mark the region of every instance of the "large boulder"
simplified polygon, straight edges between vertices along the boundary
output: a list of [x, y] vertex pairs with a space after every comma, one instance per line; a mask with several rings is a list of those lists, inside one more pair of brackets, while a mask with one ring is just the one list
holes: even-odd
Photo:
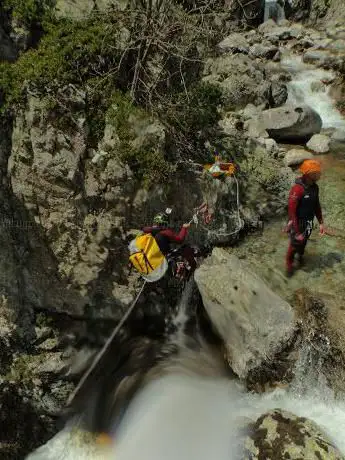
[[309, 152], [303, 149], [299, 148], [300, 149], [292, 149], [287, 152], [284, 159], [284, 163], [288, 166], [291, 167], [300, 165], [304, 160], [313, 158], [313, 155]]
[[342, 460], [345, 458], [328, 437], [316, 423], [303, 417], [299, 417], [289, 412], [278, 409], [275, 409], [261, 416], [252, 427], [251, 432], [245, 440], [245, 453], [243, 457], [244, 460], [275, 459], [288, 459], [295, 460], [299, 459], [318, 460]]
[[269, 103], [272, 108], [279, 107], [285, 104], [288, 98], [288, 92], [286, 84], [283, 83], [279, 81], [274, 81], [271, 83], [270, 94]]
[[290, 105], [286, 105], [281, 107], [270, 109], [263, 111], [261, 115], [255, 122], [261, 124], [264, 129], [268, 132], [269, 136], [278, 141], [294, 142], [297, 141], [307, 141], [315, 134], [320, 133], [322, 126], [322, 120], [319, 114], [310, 107], [303, 105], [298, 105], [294, 106]]
[[216, 248], [211, 255], [195, 273], [195, 279], [202, 297], [204, 305], [212, 323], [224, 342], [227, 356], [230, 365], [240, 378], [245, 378], [251, 370], [256, 368], [266, 360], [273, 356], [293, 336], [294, 328], [294, 314], [290, 305], [278, 296], [256, 275], [248, 270], [246, 266], [234, 255], [229, 253], [222, 249]]
[[345, 55], [344, 46], [344, 40], [339, 40], [333, 43], [328, 43], [327, 41], [323, 41], [322, 43], [311, 48], [306, 51], [303, 56], [303, 62], [327, 68], [327, 69], [331, 68], [335, 70], [342, 70]]
[[299, 24], [294, 24], [291, 26], [286, 26], [282, 24], [280, 25], [276, 24], [272, 19], [270, 19], [259, 26], [258, 31], [263, 34], [266, 39], [272, 42], [277, 42], [281, 40], [299, 39], [303, 37], [303, 27]]
[[249, 57], [243, 54], [228, 54], [214, 59], [207, 60], [204, 70], [204, 81], [217, 85], [221, 89], [223, 96], [223, 106], [225, 110], [237, 110], [244, 107], [249, 103], [256, 105], [264, 104], [268, 101], [270, 90], [270, 82], [265, 79], [263, 69]]
[[249, 44], [244, 35], [237, 33], [233, 33], [220, 42], [217, 46], [220, 52], [224, 53], [227, 52], [231, 52], [248, 54], [249, 48]]
[[331, 141], [335, 142], [344, 143], [345, 143], [345, 129], [338, 129], [332, 134], [331, 139]]
[[307, 147], [314, 152], [320, 154], [329, 152], [330, 147], [330, 143], [331, 141], [329, 137], [325, 135], [319, 134], [317, 134], [313, 136], [312, 137], [307, 144]]
[[273, 59], [279, 51], [279, 48], [273, 45], [266, 46], [261, 44], [254, 44], [254, 45], [250, 47], [249, 55], [252, 57], [257, 58], [269, 59]]

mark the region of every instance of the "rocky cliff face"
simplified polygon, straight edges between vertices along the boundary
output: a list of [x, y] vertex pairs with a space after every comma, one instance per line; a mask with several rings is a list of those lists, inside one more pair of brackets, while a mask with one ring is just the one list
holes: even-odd
[[299, 19], [307, 19], [314, 23], [317, 22], [327, 25], [343, 25], [344, 12], [342, 0], [288, 0], [286, 7], [289, 15], [293, 15]]
[[[221, 91], [221, 104], [213, 110], [217, 116], [205, 140], [201, 128], [195, 129], [188, 103], [178, 124], [191, 123], [193, 144], [184, 136], [178, 145], [174, 133], [157, 113], [131, 103], [122, 95], [109, 100], [96, 141], [94, 119], [90, 115], [98, 109], [92, 98], [92, 85], [78, 80], [69, 83], [53, 80], [51, 87], [41, 87], [26, 81], [19, 98], [21, 103], [11, 108], [9, 117], [3, 118], [0, 137], [1, 201], [0, 314], [1, 378], [8, 392], [14, 391], [18, 412], [31, 415], [40, 427], [46, 425], [48, 434], [73, 387], [72, 380], [79, 376], [93, 352], [101, 346], [106, 336], [131, 303], [138, 285], [138, 277], [127, 270], [127, 245], [136, 229], [151, 222], [153, 215], [167, 206], [172, 207], [176, 226], [189, 221], [194, 208], [207, 200], [215, 218], [209, 226], [201, 224], [191, 230], [190, 240], [202, 245], [229, 244], [248, 230], [259, 229], [261, 220], [283, 213], [292, 175], [282, 162], [285, 152], [269, 135], [264, 126], [254, 126], [253, 122], [262, 112], [284, 105], [287, 99], [286, 74], [278, 67], [282, 49], [289, 42], [298, 45], [305, 37], [300, 26], [287, 27], [269, 23], [259, 29], [223, 36], [214, 54], [212, 47], [202, 73], [202, 81]], [[141, 300], [131, 326], [138, 333], [150, 329], [153, 335], [164, 333], [165, 321], [176, 301], [176, 292], [162, 290], [161, 286], [147, 290]], [[110, 6], [122, 11], [128, 2], [115, 1], [71, 2], [58, 0], [54, 8], [59, 17], [82, 21], [93, 13], [102, 14]], [[6, 18], [0, 30], [0, 52], [3, 59], [15, 60], [19, 49], [25, 49], [24, 31], [21, 42]], [[236, 176], [223, 180], [214, 179], [202, 170], [203, 164], [212, 160], [216, 147], [226, 159], [236, 164]], [[182, 74], [179, 60], [171, 59], [170, 75], [189, 76]], [[159, 80], [162, 63], [151, 61], [150, 73]], [[88, 68], [97, 74], [103, 56], [97, 55], [97, 66]], [[1, 404], [8, 408], [14, 401], [6, 396]], [[122, 28], [126, 38], [121, 53], [126, 51], [128, 29]], [[82, 344], [89, 344], [85, 353], [76, 353]], [[2, 442], [13, 443], [4, 430]], [[234, 2], [226, 2], [227, 12], [233, 11]], [[225, 31], [230, 29], [223, 19], [218, 19]], [[25, 446], [17, 445], [17, 452], [24, 452]], [[176, 84], [171, 76], [169, 90]], [[73, 356], [77, 362], [72, 368], [70, 363]], [[8, 88], [3, 85], [0, 89], [4, 94]]]

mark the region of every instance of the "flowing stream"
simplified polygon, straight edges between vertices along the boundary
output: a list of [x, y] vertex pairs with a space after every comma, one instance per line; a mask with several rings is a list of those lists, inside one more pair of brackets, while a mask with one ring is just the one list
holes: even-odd
[[[68, 427], [45, 445], [26, 458], [30, 460], [85, 460], [89, 459], [146, 460], [210, 460], [236, 460], [240, 458], [245, 427], [271, 408], [281, 408], [315, 421], [345, 455], [345, 401], [335, 399], [315, 363], [309, 359], [310, 351], [306, 344], [302, 348], [296, 365], [294, 381], [288, 389], [280, 388], [260, 395], [248, 393], [237, 381], [225, 378], [217, 364], [211, 365], [212, 353], [208, 350], [197, 352], [185, 348], [183, 337], [183, 327], [186, 317], [184, 308], [181, 308], [174, 323], [178, 328], [173, 338], [181, 345], [180, 366], [171, 365], [171, 374], [153, 381], [135, 398], [119, 427], [113, 447], [98, 447]], [[305, 271], [301, 272], [289, 286], [281, 273], [286, 246], [280, 239], [279, 223], [273, 224], [264, 232], [263, 238], [250, 239], [241, 247], [260, 274], [280, 294], [286, 297], [295, 289], [308, 282], [310, 278], [320, 292], [331, 291], [344, 298], [345, 261], [339, 255], [330, 266], [314, 269], [315, 259], [311, 259]], [[317, 110], [323, 119], [324, 127], [345, 128], [345, 122], [335, 108], [326, 90], [316, 91], [321, 81], [334, 78], [332, 73], [306, 66], [298, 58], [288, 57], [281, 64], [293, 74], [293, 81], [289, 84], [291, 102], [304, 102]], [[345, 157], [330, 154], [324, 161], [328, 166], [326, 173], [327, 183], [321, 186], [321, 194], [327, 203], [326, 219], [331, 219], [334, 226], [343, 229], [345, 213], [344, 183], [345, 179]], [[344, 241], [329, 238], [322, 241], [317, 240], [316, 252], [325, 257], [330, 254], [344, 254]], [[314, 249], [311, 241], [311, 254]]]
[[345, 120], [336, 108], [334, 103], [329, 95], [329, 87], [328, 83], [333, 81], [335, 77], [334, 72], [312, 66], [303, 62], [301, 56], [293, 55], [286, 55], [281, 62], [282, 68], [290, 72], [292, 76], [292, 81], [288, 84], [289, 96], [287, 102], [300, 104], [303, 103], [310, 106], [319, 113], [322, 119], [324, 129], [329, 128], [336, 128], [345, 129]]
[[[243, 387], [235, 381], [212, 375], [200, 377], [197, 370], [186, 372], [182, 372], [184, 359], [182, 352], [180, 373], [173, 369], [173, 374], [151, 382], [133, 401], [117, 432], [114, 447], [97, 447], [92, 443], [84, 440], [78, 432], [74, 434], [68, 429], [60, 433], [44, 446], [28, 457], [28, 460], [90, 460], [103, 459], [130, 460], [137, 458], [144, 460], [159, 460], [163, 458], [169, 460], [208, 460], [212, 458], [219, 460], [237, 460], [241, 458], [241, 449], [248, 422], [253, 421], [270, 409], [281, 408], [314, 421], [323, 429], [338, 448], [345, 453], [345, 402], [335, 401], [331, 392], [324, 383], [314, 379], [314, 373], [310, 373], [311, 378], [305, 381], [305, 370], [295, 377], [296, 389], [293, 384], [290, 389], [277, 389], [262, 395], [247, 393]], [[201, 365], [205, 365], [197, 354], [193, 359]], [[308, 350], [302, 351], [302, 363], [307, 361], [303, 355]], [[303, 378], [303, 392], [301, 393], [300, 378]], [[188, 359], [185, 364], [188, 368]]]

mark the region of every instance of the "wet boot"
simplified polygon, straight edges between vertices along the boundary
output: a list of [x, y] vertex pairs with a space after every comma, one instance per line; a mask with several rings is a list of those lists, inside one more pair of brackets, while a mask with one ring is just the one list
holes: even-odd
[[304, 254], [307, 241], [305, 241], [303, 245], [299, 248], [297, 255], [299, 267], [301, 267], [303, 266], [305, 261], [304, 260]]
[[302, 253], [298, 253], [297, 256], [298, 263], [299, 267], [303, 267], [305, 262], [304, 258], [304, 254]]
[[294, 256], [296, 252], [295, 248], [290, 244], [286, 255], [286, 275], [288, 278], [292, 277], [293, 273], [293, 266]]

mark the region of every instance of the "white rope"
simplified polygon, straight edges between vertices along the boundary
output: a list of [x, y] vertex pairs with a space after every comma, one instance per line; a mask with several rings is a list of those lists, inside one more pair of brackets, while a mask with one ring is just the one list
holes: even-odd
[[[228, 237], [238, 233], [243, 227], [244, 225], [244, 223], [240, 216], [240, 209], [239, 190], [239, 186], [238, 181], [235, 174], [233, 176], [236, 182], [236, 196], [237, 214], [238, 224], [237, 228], [233, 231], [228, 233], [219, 233], [218, 231], [218, 234], [223, 236]], [[209, 234], [213, 232], [209, 230]]]
[[96, 356], [92, 364], [89, 368], [84, 374], [77, 386], [73, 392], [70, 396], [67, 403], [68, 407], [71, 404], [89, 376], [99, 362], [118, 332], [121, 328], [133, 310], [146, 284], [145, 280], [140, 290], [135, 299], [114, 330], [112, 334], [108, 339], [104, 346]]

